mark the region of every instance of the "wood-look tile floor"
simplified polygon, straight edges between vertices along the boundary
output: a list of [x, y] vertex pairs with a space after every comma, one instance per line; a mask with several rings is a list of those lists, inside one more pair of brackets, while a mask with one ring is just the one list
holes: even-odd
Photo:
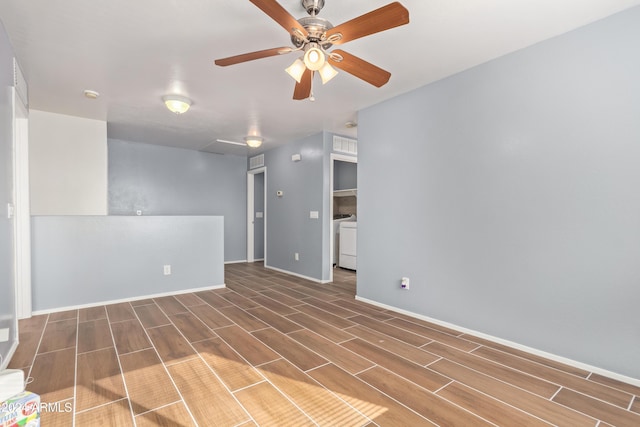
[[51, 409], [42, 413], [42, 426], [136, 425], [141, 426], [297, 426], [428, 425], [451, 426], [489, 425], [640, 426], [640, 388], [354, 300], [355, 273], [337, 269], [333, 284], [320, 285], [263, 268], [261, 264], [231, 264], [226, 267], [227, 288], [37, 316], [20, 322], [20, 345], [9, 366], [22, 369], [34, 380], [27, 388], [41, 396]]

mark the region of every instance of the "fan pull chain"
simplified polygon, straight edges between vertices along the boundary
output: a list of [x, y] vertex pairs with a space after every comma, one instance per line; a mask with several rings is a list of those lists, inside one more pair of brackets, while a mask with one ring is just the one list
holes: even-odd
[[315, 97], [313, 93], [313, 79], [315, 75], [315, 71], [312, 71], [310, 89], [310, 93], [309, 100], [310, 102], [314, 102], [315, 101]]

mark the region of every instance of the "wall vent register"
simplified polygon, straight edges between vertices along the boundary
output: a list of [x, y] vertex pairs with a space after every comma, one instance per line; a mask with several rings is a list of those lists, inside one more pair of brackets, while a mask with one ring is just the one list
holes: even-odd
[[357, 155], [357, 140], [338, 136], [334, 135], [333, 138], [333, 151], [338, 152], [350, 154]]
[[264, 165], [264, 154], [260, 154], [249, 159], [249, 169], [253, 169], [265, 166]]

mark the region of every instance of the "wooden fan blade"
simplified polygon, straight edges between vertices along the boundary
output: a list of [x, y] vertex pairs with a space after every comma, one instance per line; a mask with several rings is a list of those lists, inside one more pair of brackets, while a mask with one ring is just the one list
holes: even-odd
[[333, 35], [338, 33], [342, 35], [341, 39], [331, 42], [334, 44], [340, 44], [379, 32], [383, 31], [409, 23], [409, 13], [407, 9], [398, 2], [394, 2], [387, 5], [360, 16], [337, 26], [327, 31], [325, 36], [328, 38]]
[[291, 34], [294, 28], [299, 30], [305, 38], [308, 36], [307, 30], [275, 0], [249, 0], [279, 24], [289, 33]]
[[296, 83], [294, 91], [293, 100], [301, 100], [305, 99], [309, 97], [311, 93], [312, 81], [313, 74], [311, 70], [306, 69], [301, 79], [300, 83]]
[[292, 48], [288, 47], [282, 47], [278, 48], [275, 48], [258, 51], [215, 60], [215, 64], [219, 66], [227, 66], [249, 61], [288, 53], [292, 52]]
[[334, 60], [330, 55], [328, 58], [329, 63], [335, 67], [353, 75], [377, 87], [381, 87], [388, 82], [391, 76], [391, 73], [344, 51], [339, 49], [331, 51], [332, 54], [337, 54], [344, 58], [340, 61]]

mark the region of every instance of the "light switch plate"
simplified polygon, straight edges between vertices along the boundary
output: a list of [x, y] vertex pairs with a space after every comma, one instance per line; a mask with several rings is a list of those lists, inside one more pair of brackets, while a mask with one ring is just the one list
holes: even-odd
[[318, 219], [319, 217], [319, 212], [317, 211], [310, 211], [310, 218], [313, 219]]

